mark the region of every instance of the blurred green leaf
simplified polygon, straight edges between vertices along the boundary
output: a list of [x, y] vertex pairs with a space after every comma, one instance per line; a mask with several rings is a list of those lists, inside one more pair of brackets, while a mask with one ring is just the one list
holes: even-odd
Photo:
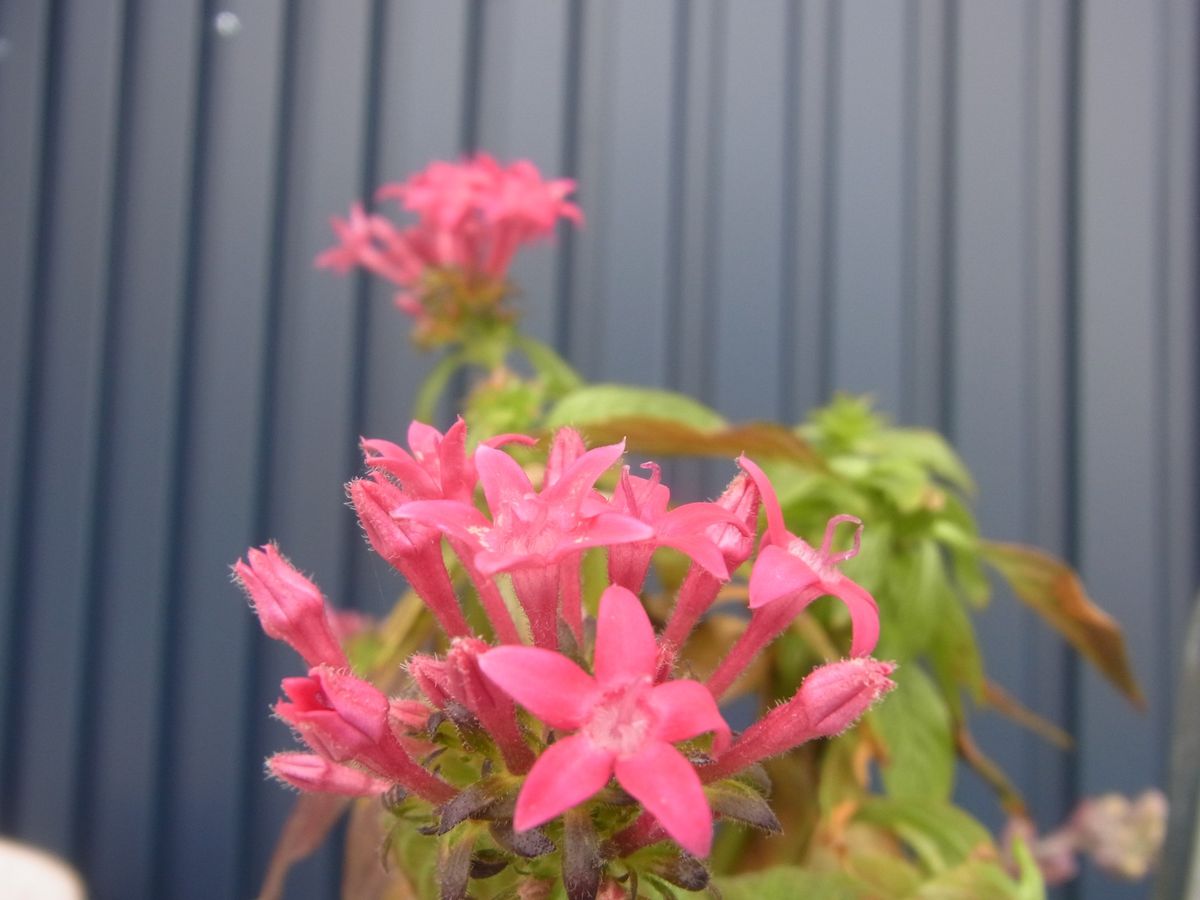
[[801, 897], [807, 900], [860, 900], [870, 895], [862, 884], [841, 873], [820, 873], [794, 866], [780, 866], [742, 875], [716, 878], [714, 882], [725, 900], [794, 900]]
[[565, 426], [578, 427], [620, 419], [648, 419], [685, 425], [700, 431], [716, 431], [726, 427], [726, 422], [719, 414], [686, 395], [670, 391], [616, 384], [598, 384], [583, 387], [573, 391], [557, 403], [547, 415], [545, 425], [550, 428]]
[[878, 590], [882, 621], [879, 655], [903, 661], [911, 660], [928, 648], [948, 605], [957, 605], [958, 601], [946, 588], [939, 549], [933, 541], [924, 539], [897, 549], [886, 558], [885, 580]]
[[946, 871], [924, 883], [912, 896], [914, 900], [1040, 900], [1046, 896], [1039, 875], [1029, 880], [1024, 873], [1020, 882], [1015, 882], [997, 861], [971, 860]]
[[941, 605], [942, 614], [938, 622], [929, 647], [929, 658], [945, 699], [946, 699], [956, 720], [963, 717], [961, 690], [965, 689], [977, 703], [983, 699], [985, 684], [983, 664], [972, 623], [965, 609], [951, 596], [950, 601]]
[[897, 687], [883, 704], [871, 714], [888, 750], [888, 760], [881, 773], [888, 796], [901, 800], [948, 799], [953, 786], [955, 763], [952, 723], [947, 705], [927, 675], [915, 664], [899, 667], [893, 675]]
[[959, 865], [975, 854], [994, 852], [994, 846], [986, 829], [968, 814], [947, 801], [915, 797], [895, 798], [871, 797], [862, 804], [856, 814], [856, 819], [883, 827], [894, 833], [913, 853], [930, 874], [938, 874]]
[[1015, 544], [985, 541], [981, 545], [984, 559], [1004, 577], [1016, 594], [1057, 630], [1128, 698], [1139, 709], [1145, 709], [1145, 701], [1129, 661], [1121, 628], [1114, 619], [1093, 603], [1074, 570], [1064, 562], [1041, 550]]
[[895, 457], [916, 463], [926, 471], [965, 493], [972, 494], [975, 490], [974, 481], [961, 459], [944, 437], [935, 431], [916, 428], [891, 428], [864, 441], [860, 449], [885, 457]]

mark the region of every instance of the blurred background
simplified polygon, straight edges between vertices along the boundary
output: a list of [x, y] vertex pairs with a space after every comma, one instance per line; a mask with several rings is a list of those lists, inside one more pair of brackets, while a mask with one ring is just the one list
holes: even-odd
[[[1069, 754], [986, 712], [975, 725], [980, 742], [1014, 775], [1044, 829], [1056, 825], [1083, 795], [1164, 784], [1183, 629], [1197, 585], [1197, 11], [1193, 2], [873, 0], [396, 0], [2, 0], [0, 33], [0, 829], [60, 852], [83, 868], [97, 898], [253, 897], [292, 795], [262, 778], [261, 758], [291, 741], [267, 710], [296, 659], [265, 641], [227, 569], [246, 547], [272, 538], [340, 604], [376, 613], [389, 607], [401, 585], [367, 554], [341, 487], [358, 469], [357, 436], [402, 436], [416, 385], [434, 360], [411, 349], [386, 287], [313, 270], [312, 256], [332, 242], [327, 217], [431, 160], [479, 148], [578, 179], [587, 227], [531, 254], [516, 268], [527, 324], [589, 376], [693, 391], [731, 418], [796, 421], [839, 389], [870, 393], [897, 422], [944, 429], [976, 475], [985, 534], [1044, 545], [1078, 564], [1096, 601], [1122, 621], [1149, 705], [1140, 715], [1007, 595], [977, 619], [992, 678], [1080, 741]], [[318, 855], [292, 883], [296, 897], [335, 896], [339, 863], [334, 847]], [[991, 826], [1003, 821], [986, 787], [964, 772], [958, 796]], [[1090, 874], [1063, 897], [1149, 897]]]

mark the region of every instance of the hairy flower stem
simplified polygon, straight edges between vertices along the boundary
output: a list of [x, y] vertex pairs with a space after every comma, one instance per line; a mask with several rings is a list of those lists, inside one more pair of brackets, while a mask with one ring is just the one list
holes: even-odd
[[659, 682], [666, 680], [672, 671], [678, 654], [700, 618], [714, 602], [720, 589], [721, 582], [701, 567], [693, 563], [679, 590], [676, 603], [661, 640], [662, 649], [657, 678]]
[[401, 571], [411, 587], [424, 601], [448, 637], [454, 638], [471, 634], [471, 630], [462, 612], [438, 545], [434, 544], [427, 552], [420, 553], [418, 558], [405, 559]]
[[448, 541], [460, 560], [479, 595], [481, 603], [498, 641], [503, 644], [516, 644], [521, 642], [518, 630], [499, 590], [491, 578], [480, 573], [473, 562], [473, 552], [464, 541], [447, 535]]

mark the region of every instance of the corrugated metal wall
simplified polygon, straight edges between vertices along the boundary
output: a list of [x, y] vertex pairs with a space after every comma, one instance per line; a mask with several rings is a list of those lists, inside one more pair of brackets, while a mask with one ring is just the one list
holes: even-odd
[[[226, 569], [245, 547], [273, 536], [342, 603], [381, 611], [397, 585], [369, 559], [343, 501], [342, 484], [357, 470], [356, 436], [399, 434], [427, 359], [411, 351], [383, 287], [312, 271], [311, 257], [330, 241], [326, 218], [381, 182], [474, 146], [579, 177], [589, 226], [520, 263], [529, 325], [592, 376], [696, 391], [731, 417], [797, 417], [838, 388], [872, 392], [899, 420], [947, 429], [981, 481], [980, 515], [991, 536], [1039, 542], [1075, 558], [1099, 601], [1122, 620], [1152, 707], [1140, 717], [1005, 597], [979, 621], [995, 678], [1083, 740], [1069, 758], [986, 716], [979, 737], [1017, 777], [1047, 824], [1081, 794], [1162, 783], [1180, 628], [1197, 581], [1196, 8], [1191, 2], [872, 0], [601, 0], [151, 2], [147, 0], [1, 0], [0, 30], [0, 825], [79, 860], [100, 898], [252, 896], [289, 796], [260, 777], [259, 760], [289, 740], [266, 711], [293, 659], [261, 638]], [[295, 896], [332, 896], [338, 862], [330, 852], [310, 863]], [[1079, 897], [1143, 896], [1087, 877]], [[962, 796], [993, 819], [983, 788], [966, 778]]]

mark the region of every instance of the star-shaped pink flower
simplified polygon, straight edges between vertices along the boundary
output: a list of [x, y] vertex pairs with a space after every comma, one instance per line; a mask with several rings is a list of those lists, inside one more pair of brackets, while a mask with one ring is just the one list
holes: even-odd
[[[857, 555], [861, 540], [862, 522], [854, 516], [838, 515], [829, 520], [821, 547], [815, 548], [787, 530], [777, 496], [764, 471], [743, 455], [738, 462], [755, 482], [760, 492], [767, 517], [767, 530], [750, 578], [749, 589], [749, 608], [756, 609], [784, 598], [794, 598], [803, 593], [809, 601], [826, 594], [840, 598], [849, 611], [853, 628], [851, 656], [866, 656], [875, 648], [879, 634], [878, 608], [871, 594], [836, 568], [840, 563]], [[856, 526], [851, 549], [836, 553], [832, 552], [832, 543], [837, 527], [848, 522]]]
[[601, 597], [592, 676], [565, 656], [545, 649], [521, 646], [501, 646], [481, 656], [478, 663], [486, 676], [537, 717], [559, 732], [574, 732], [550, 745], [535, 762], [518, 796], [513, 827], [520, 832], [546, 822], [597, 793], [613, 777], [656, 818], [666, 832], [685, 849], [698, 856], [708, 855], [712, 839], [712, 817], [695, 768], [672, 744], [712, 731], [716, 753], [727, 747], [731, 733], [708, 690], [698, 682], [682, 679], [654, 685], [658, 651], [653, 628], [638, 598], [624, 587], [610, 586]]

